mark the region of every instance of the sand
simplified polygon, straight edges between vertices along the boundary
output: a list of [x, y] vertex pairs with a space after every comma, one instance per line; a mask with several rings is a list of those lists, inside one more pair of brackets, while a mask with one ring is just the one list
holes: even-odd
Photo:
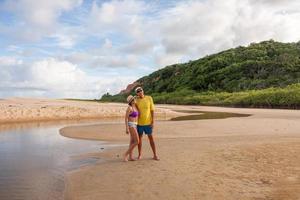
[[[127, 147], [129, 137], [125, 133], [125, 128], [122, 122], [127, 104], [40, 99], [10, 98], [12, 99], [0, 99], [0, 122], [5, 129], [12, 128], [15, 122], [41, 121], [43, 123], [58, 123], [63, 120], [99, 119], [110, 123], [64, 127], [60, 132], [63, 136], [82, 139], [102, 140], [119, 146], [109, 148], [102, 152], [91, 152], [85, 155], [77, 155], [83, 158], [98, 158], [99, 162], [93, 165], [86, 166], [66, 174], [66, 188], [65, 195], [66, 199], [126, 199], [240, 199], [285, 199], [300, 200], [300, 110], [292, 110], [248, 109], [213, 107], [156, 105], [156, 120], [154, 132], [160, 161], [151, 160], [152, 154], [146, 136], [143, 140], [143, 159], [138, 161], [124, 163], [121, 158]], [[177, 109], [251, 114], [251, 117], [186, 121], [165, 121], [172, 117], [181, 116], [185, 114], [172, 111]]]
[[[123, 146], [108, 149], [104, 153], [94, 152], [82, 156], [99, 158], [99, 162], [94, 165], [85, 167], [68, 173], [66, 179], [66, 199], [143, 199], [277, 199], [287, 199], [300, 200], [300, 111], [296, 110], [239, 109], [235, 108], [204, 107], [198, 106], [169, 106], [157, 105], [162, 109], [192, 109], [206, 111], [227, 112], [251, 114], [251, 117], [212, 120], [188, 121], [159, 121], [155, 122], [154, 136], [156, 140], [158, 152], [161, 160], [157, 161], [152, 160], [152, 154], [146, 136], [143, 140], [143, 160], [123, 163], [121, 157], [127, 147]], [[127, 144], [129, 138], [125, 133], [124, 125], [120, 123], [65, 127], [61, 130], [61, 134], [67, 137], [108, 141], [113, 144]]]
[[[19, 98], [18, 98], [12, 98], [8, 99], [0, 99], [0, 124], [8, 123], [23, 122], [41, 121], [62, 120], [90, 119], [98, 119], [118, 118], [123, 117], [126, 110], [127, 106], [126, 104], [114, 103], [103, 103], [83, 101], [62, 100], [48, 99]], [[157, 110], [158, 117], [165, 119], [178, 115], [176, 113], [171, 111], [167, 109], [162, 108]]]

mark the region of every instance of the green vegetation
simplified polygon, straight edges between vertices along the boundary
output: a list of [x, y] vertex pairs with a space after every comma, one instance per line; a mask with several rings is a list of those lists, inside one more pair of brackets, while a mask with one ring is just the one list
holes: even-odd
[[[228, 106], [251, 107], [267, 107], [272, 108], [276, 107], [289, 108], [300, 108], [300, 42], [296, 43], [282, 43], [271, 40], [258, 43], [251, 44], [247, 47], [239, 47], [231, 49], [193, 61], [187, 63], [168, 66], [138, 80], [137, 80], [143, 87], [146, 93], [152, 95], [156, 103], [183, 104], [217, 105]], [[123, 102], [126, 95], [111, 95], [107, 94], [102, 97], [101, 101], [114, 101]]]
[[[126, 102], [126, 99], [128, 95], [127, 94], [125, 95], [118, 94], [116, 95], [111, 95], [108, 93], [105, 94], [101, 97], [100, 101], [105, 102]], [[134, 95], [133, 92], [132, 95]]]
[[153, 98], [156, 103], [169, 104], [202, 105], [224, 106], [243, 107], [254, 107], [277, 108], [285, 108], [300, 109], [300, 84], [293, 84], [283, 88], [271, 88], [259, 90], [251, 90], [239, 92], [206, 92], [198, 93], [191, 91], [183, 90], [170, 93], [160, 93], [153, 94]]

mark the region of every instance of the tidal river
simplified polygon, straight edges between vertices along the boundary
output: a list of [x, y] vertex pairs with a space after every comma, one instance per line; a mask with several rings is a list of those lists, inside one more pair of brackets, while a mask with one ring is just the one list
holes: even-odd
[[16, 199], [29, 200], [40, 200], [53, 199], [58, 200], [64, 198], [64, 190], [65, 184], [64, 179], [67, 172], [76, 169], [85, 165], [89, 165], [101, 161], [95, 158], [81, 158], [77, 156], [90, 152], [99, 152], [104, 150], [105, 143], [97, 141], [78, 140], [64, 137], [59, 134], [59, 129], [67, 125], [73, 124], [92, 123], [90, 122], [81, 122], [79, 122], [40, 123], [10, 124], [12, 125], [0, 125], [0, 200], [12, 200]]

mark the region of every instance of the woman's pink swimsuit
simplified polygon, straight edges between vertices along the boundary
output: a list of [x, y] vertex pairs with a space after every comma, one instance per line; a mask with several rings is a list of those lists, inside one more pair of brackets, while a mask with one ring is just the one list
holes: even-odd
[[137, 117], [139, 113], [137, 111], [133, 111], [133, 112], [129, 114], [129, 117], [133, 117], [133, 118]]

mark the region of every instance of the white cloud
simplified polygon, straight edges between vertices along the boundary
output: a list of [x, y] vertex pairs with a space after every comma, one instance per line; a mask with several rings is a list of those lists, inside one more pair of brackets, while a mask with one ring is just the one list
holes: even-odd
[[[10, 35], [19, 41], [34, 42], [38, 41], [45, 37], [47, 37], [59, 33], [61, 29], [61, 25], [58, 20], [62, 13], [66, 11], [69, 11], [77, 6], [81, 5], [82, 0], [50, 0], [52, 1], [44, 0], [39, 1], [35, 0], [6, 0], [4, 4], [5, 9], [9, 11], [15, 15], [17, 19], [13, 27], [6, 27], [5, 34]], [[60, 33], [58, 39], [59, 41], [62, 37], [66, 38], [68, 36], [63, 36]]]
[[6, 7], [17, 15], [28, 25], [32, 25], [35, 27], [43, 28], [47, 28], [51, 27], [56, 24], [58, 18], [63, 11], [67, 11], [71, 9], [76, 6], [79, 6], [82, 2], [82, 0], [50, 0], [52, 1], [44, 0], [37, 1], [35, 0], [20, 0], [16, 1], [14, 0], [6, 1]]
[[96, 70], [100, 70], [100, 69], [104, 70], [108, 68], [112, 69], [123, 68], [136, 68], [140, 67], [138, 56], [132, 54], [128, 55], [116, 54], [117, 55], [104, 53], [102, 52], [106, 50], [101, 48], [102, 49], [97, 49], [93, 51], [85, 52], [75, 52], [61, 58], [65, 59], [74, 64], [77, 63], [84, 65]]
[[103, 49], [107, 50], [108, 49], [112, 49], [113, 48], [112, 41], [106, 38], [104, 43], [102, 47]]
[[58, 45], [63, 48], [69, 49], [73, 47], [74, 46], [76, 42], [75, 41], [76, 36], [73, 37], [69, 35], [65, 34], [58, 33], [60, 34], [54, 34], [52, 37], [56, 38], [58, 42]]
[[[120, 35], [126, 40], [119, 44], [110, 46], [109, 50], [111, 58], [120, 57], [125, 54], [135, 54], [140, 58], [152, 56], [154, 62], [159, 66], [166, 65], [198, 58], [202, 56], [237, 46], [265, 40], [272, 39], [287, 42], [300, 40], [299, 32], [300, 30], [299, 12], [295, 8], [299, 7], [299, 1], [294, 0], [287, 3], [281, 0], [271, 1], [266, 0], [262, 1], [252, 0], [245, 1], [231, 0], [225, 1], [221, 0], [199, 1], [194, 0], [186, 1], [179, 1], [172, 6], [159, 10], [152, 4], [147, 4], [142, 1], [112, 1], [99, 4], [94, 1], [88, 21], [87, 30], [95, 35], [106, 37], [111, 34]], [[160, 49], [158, 53], [157, 48]]]
[[134, 55], [118, 56], [118, 55], [116, 56], [99, 56], [95, 58], [91, 64], [92, 67], [105, 68], [134, 68], [138, 67], [138, 58]]
[[152, 41], [145, 39], [141, 39], [143, 40], [137, 40], [133, 42], [123, 46], [122, 48], [121, 46], [121, 52], [129, 52], [133, 54], [140, 55], [144, 55], [148, 53], [152, 53], [152, 51], [154, 47], [155, 43]]
[[125, 53], [121, 53], [124, 51], [123, 47], [115, 46], [110, 39], [106, 38], [101, 46], [99, 44], [99, 48], [93, 48], [86, 50], [88, 51], [73, 52], [65, 56], [61, 56], [61, 59], [70, 61], [74, 64], [78, 63], [89, 67], [95, 69], [104, 69], [111, 68], [109, 69], [120, 68], [136, 68], [140, 67], [138, 54], [133, 54], [130, 50]]
[[[294, 5], [299, 7], [299, 1], [289, 1], [289, 2], [277, 0], [277, 1], [246, 1], [228, 0], [229, 1], [216, 0], [212, 1], [183, 1], [179, 3], [174, 7], [168, 10], [161, 15], [161, 21], [160, 25], [162, 44], [165, 49], [165, 53], [170, 56], [173, 54], [179, 54], [193, 58], [198, 58], [204, 55], [214, 53], [221, 50], [264, 40], [273, 39], [287, 42], [300, 40], [299, 30], [300, 24], [298, 18], [300, 12], [295, 12]], [[290, 9], [294, 11], [292, 14], [287, 14]], [[286, 14], [279, 14], [282, 12]]]
[[66, 61], [60, 61], [52, 58], [48, 58], [50, 59], [39, 61], [34, 63], [30, 69], [32, 75], [32, 79], [30, 81], [32, 85], [41, 87], [42, 88], [47, 88], [47, 92], [51, 94], [51, 96], [76, 97], [81, 97], [92, 98], [99, 97], [100, 94], [106, 92], [107, 90], [116, 92], [116, 88], [121, 87], [122, 79], [109, 78], [104, 76], [100, 77], [89, 75], [83, 71], [77, 66], [73, 64]]
[[93, 55], [92, 55], [87, 52], [73, 52], [68, 55], [62, 56], [61, 55], [61, 59], [64, 60], [68, 61], [74, 64], [79, 64], [90, 63], [90, 61], [95, 59]]
[[32, 82], [41, 86], [45, 88], [49, 88], [54, 89], [65, 91], [72, 90], [81, 90], [83, 86], [86, 76], [84, 72], [80, 70], [77, 66], [65, 61], [59, 61], [52, 58], [48, 58], [50, 59], [34, 62], [30, 69], [32, 76]]
[[157, 30], [152, 26], [152, 19], [147, 15], [152, 9], [151, 4], [147, 4], [143, 1], [132, 0], [122, 1], [112, 0], [114, 1], [106, 2], [99, 4], [94, 0], [91, 11], [89, 15], [86, 19], [86, 28], [90, 34], [98, 36], [104, 38], [111, 35], [118, 35], [124, 39], [128, 41], [132, 44], [139, 42], [146, 43], [145, 41], [154, 40], [150, 38], [155, 38]]
[[114, 1], [105, 2], [100, 4], [94, 1], [92, 5], [91, 10], [83, 25], [86, 31], [87, 37], [94, 37], [104, 41], [102, 45], [100, 43], [98, 48], [89, 49], [85, 52], [79, 52], [81, 53], [74, 52], [65, 57], [72, 62], [77, 61], [84, 63], [88, 66], [96, 68], [138, 68], [141, 66], [140, 62], [141, 56], [152, 53], [151, 51], [156, 43], [158, 31], [152, 28], [152, 21], [147, 15], [146, 17], [147, 12], [151, 11], [151, 5], [143, 1], [132, 0], [122, 1], [112, 0]]
[[19, 65], [22, 64], [22, 60], [18, 60], [17, 58], [13, 57], [5, 56], [1, 56], [0, 59], [0, 67], [11, 66], [15, 65]]
[[[16, 83], [17, 82], [22, 81], [28, 77], [28, 73], [25, 71], [27, 71], [26, 66], [23, 65], [23, 61], [15, 57], [2, 56], [1, 58], [0, 56], [0, 66], [1, 70], [0, 71], [0, 75], [1, 79], [0, 80], [0, 84], [1, 88], [5, 87], [9, 87]], [[0, 93], [1, 95], [1, 91]]]
[[[100, 98], [101, 95], [107, 92], [119, 93], [120, 88], [126, 87], [127, 83], [136, 79], [138, 77], [124, 77], [120, 76], [110, 77], [104, 75], [100, 76], [96, 76], [90, 75], [83, 71], [78, 66], [66, 61], [62, 61], [52, 58], [45, 59], [24, 65], [22, 62], [17, 61], [12, 58], [0, 58], [0, 64], [3, 63], [11, 67], [2, 68], [0, 75], [2, 78], [0, 81], [0, 97], [11, 96], [39, 96], [61, 98]], [[15, 76], [16, 71], [20, 72], [23, 71], [23, 76]], [[17, 64], [20, 68], [15, 68]]]
[[88, 22], [91, 28], [96, 28], [94, 29], [102, 28], [101, 31], [124, 30], [127, 32], [136, 31], [135, 25], [138, 23], [137, 17], [142, 15], [142, 13], [146, 10], [148, 6], [142, 1], [129, 0], [127, 1], [118, 1], [114, 0], [110, 2], [105, 2], [99, 5], [95, 0], [92, 6], [90, 17], [88, 18]]

